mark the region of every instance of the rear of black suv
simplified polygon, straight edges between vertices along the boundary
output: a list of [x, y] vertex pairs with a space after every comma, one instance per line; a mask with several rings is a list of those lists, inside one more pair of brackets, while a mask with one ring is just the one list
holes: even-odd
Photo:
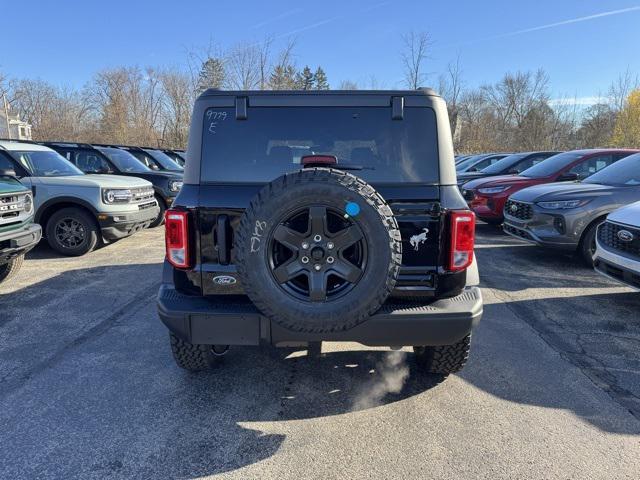
[[183, 188], [166, 216], [167, 255], [158, 300], [159, 316], [170, 331], [173, 355], [180, 366], [194, 371], [206, 368], [231, 345], [301, 345], [322, 341], [353, 341], [372, 346], [413, 346], [419, 364], [428, 372], [446, 374], [460, 370], [468, 357], [471, 331], [482, 315], [482, 302], [473, 252], [475, 219], [458, 191], [448, 119], [444, 101], [428, 89], [414, 91], [328, 92], [239, 92], [207, 91], [195, 102]]

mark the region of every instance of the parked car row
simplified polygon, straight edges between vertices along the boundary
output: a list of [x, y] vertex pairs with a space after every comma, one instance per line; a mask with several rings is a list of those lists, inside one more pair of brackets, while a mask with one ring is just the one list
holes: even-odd
[[[594, 266], [600, 272], [636, 288], [640, 288], [640, 206], [617, 210], [640, 200], [640, 154], [638, 150], [622, 149], [591, 149], [566, 152], [532, 152], [510, 155], [478, 172], [458, 174], [458, 184], [464, 198], [479, 219], [491, 224], [502, 224], [505, 233], [541, 246], [577, 252], [589, 266]], [[518, 165], [527, 165], [525, 170], [518, 169]]]
[[155, 149], [114, 145], [96, 145], [62, 142], [33, 142], [0, 140], [0, 281], [7, 279], [18, 270], [26, 253], [44, 237], [53, 250], [65, 255], [78, 256], [90, 252], [100, 243], [108, 243], [131, 235], [145, 228], [158, 226], [163, 223], [165, 210], [171, 205], [182, 186], [182, 168], [164, 152]]

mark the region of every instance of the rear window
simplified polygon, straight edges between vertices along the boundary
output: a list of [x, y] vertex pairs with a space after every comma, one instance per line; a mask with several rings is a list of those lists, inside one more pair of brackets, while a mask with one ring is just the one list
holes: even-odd
[[391, 107], [254, 107], [249, 109], [247, 120], [235, 120], [235, 109], [210, 109], [205, 112], [201, 174], [201, 180], [205, 182], [268, 182], [284, 173], [300, 169], [301, 158], [306, 155], [319, 154], [336, 155], [338, 164], [357, 169], [354, 173], [371, 183], [437, 183], [439, 179], [436, 120], [434, 110], [426, 107], [405, 107], [403, 120], [391, 120]]

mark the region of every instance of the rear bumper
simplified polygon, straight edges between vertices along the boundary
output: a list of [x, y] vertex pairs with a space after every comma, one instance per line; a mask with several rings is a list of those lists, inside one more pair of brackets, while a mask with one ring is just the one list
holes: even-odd
[[37, 224], [31, 224], [14, 231], [0, 233], [0, 263], [4, 263], [19, 255], [26, 253], [36, 246], [40, 240], [42, 235], [41, 226]]
[[429, 346], [453, 344], [469, 334], [474, 326], [479, 322], [483, 312], [483, 304], [480, 288], [470, 287], [456, 297], [438, 300], [427, 305], [395, 301], [388, 301], [378, 312], [362, 323], [346, 331], [320, 334], [295, 332], [284, 328], [265, 317], [243, 296], [241, 300], [224, 298], [211, 299], [184, 295], [178, 292], [169, 284], [163, 284], [158, 293], [157, 304], [160, 320], [178, 337], [195, 344], [242, 345], [258, 345], [262, 343], [277, 345], [293, 345], [316, 341], [349, 341], [371, 346], [397, 346], [420, 345]]
[[157, 218], [160, 210], [157, 204], [156, 205], [139, 211], [102, 214], [98, 215], [102, 236], [105, 240], [110, 241], [126, 237], [146, 228]]

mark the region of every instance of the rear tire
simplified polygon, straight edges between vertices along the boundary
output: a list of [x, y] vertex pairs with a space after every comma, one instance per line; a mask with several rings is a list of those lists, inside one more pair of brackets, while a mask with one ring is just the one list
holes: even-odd
[[94, 250], [99, 240], [99, 230], [95, 220], [92, 215], [81, 209], [76, 207], [64, 208], [54, 213], [47, 222], [46, 229], [46, 234], [47, 240], [51, 248], [64, 255], [69, 256], [82, 256]]
[[163, 224], [164, 223], [164, 219], [166, 208], [166, 206], [162, 198], [155, 194], [155, 198], [160, 208], [158, 216], [149, 226], [149, 228], [154, 228], [159, 226]]
[[413, 349], [415, 354], [416, 362], [420, 370], [425, 373], [447, 375], [458, 372], [464, 367], [469, 356], [471, 335], [468, 335], [455, 344], [442, 346], [414, 346]]
[[170, 333], [170, 342], [173, 355], [175, 361], [178, 366], [183, 369], [194, 372], [209, 370], [214, 366], [218, 358], [213, 352], [211, 345], [200, 345], [191, 343], [181, 339], [172, 333]]
[[7, 263], [0, 265], [0, 283], [10, 278], [16, 274], [21, 267], [23, 263], [25, 255], [23, 254], [9, 260]]

